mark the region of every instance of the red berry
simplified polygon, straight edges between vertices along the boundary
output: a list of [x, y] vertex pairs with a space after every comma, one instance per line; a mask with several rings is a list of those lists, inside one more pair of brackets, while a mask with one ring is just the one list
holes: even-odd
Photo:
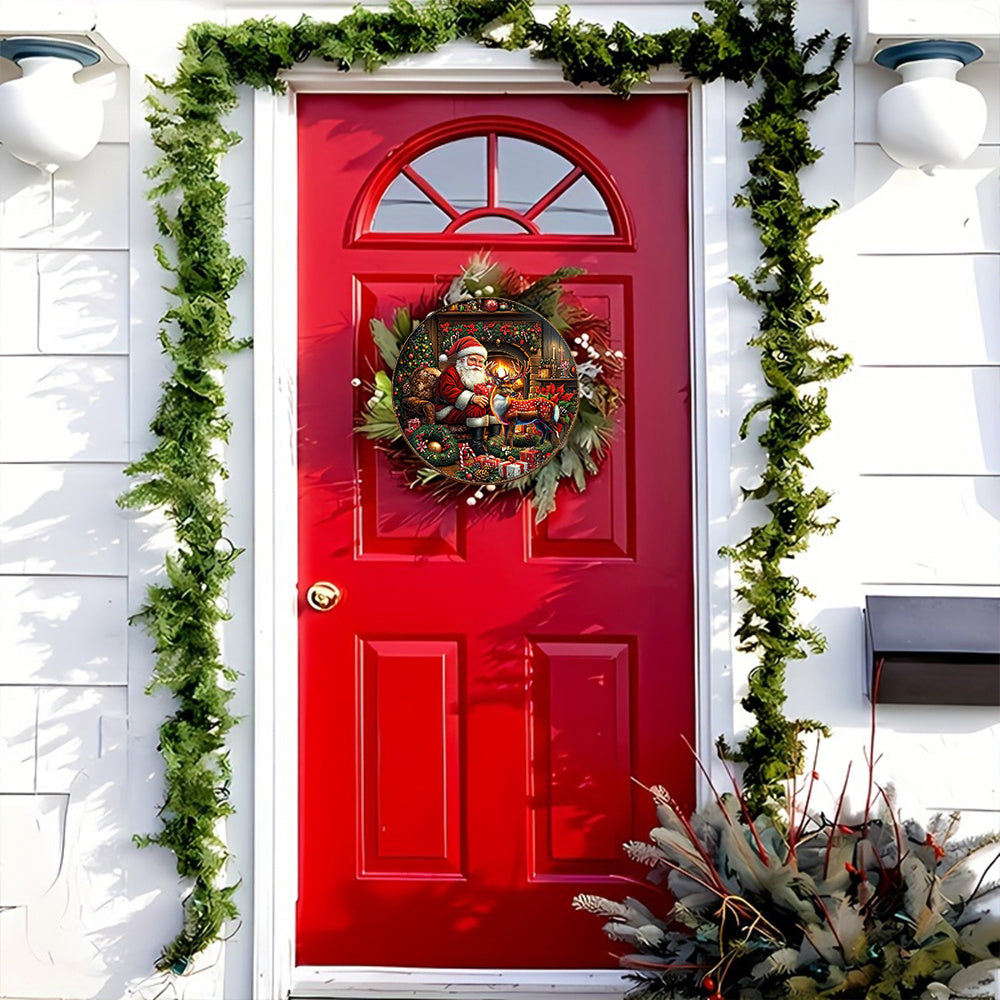
[[812, 775], [811, 775], [813, 780], [818, 780], [819, 778], [819, 772], [817, 771], [812, 771]]
[[944, 857], [946, 852], [941, 846], [937, 844], [932, 835], [928, 833], [925, 839], [925, 845], [932, 847], [936, 861]]
[[716, 988], [716, 984], [714, 980], [711, 976], [705, 976], [702, 981], [702, 986], [706, 991], [710, 993], [714, 992]]

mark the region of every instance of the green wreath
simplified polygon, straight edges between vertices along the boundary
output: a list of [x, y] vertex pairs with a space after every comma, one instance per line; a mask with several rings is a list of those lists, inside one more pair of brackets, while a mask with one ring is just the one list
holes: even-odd
[[[623, 354], [611, 348], [608, 325], [584, 309], [562, 286], [562, 280], [584, 273], [583, 269], [566, 267], [533, 281], [485, 256], [474, 256], [459, 276], [417, 307], [421, 316], [447, 303], [492, 296], [514, 300], [545, 317], [570, 344], [577, 366], [579, 397], [570, 408], [562, 397], [558, 400], [564, 422], [573, 422], [563, 446], [551, 460], [519, 478], [495, 484], [497, 489], [466, 498], [467, 502], [490, 501], [513, 490], [531, 498], [538, 523], [556, 508], [557, 489], [569, 479], [578, 491], [585, 490], [589, 477], [596, 474], [615, 429], [614, 412], [624, 399], [617, 385], [623, 370]], [[395, 468], [402, 470], [410, 487], [429, 488], [437, 500], [460, 499], [477, 480], [473, 477], [456, 478], [437, 471], [446, 462], [432, 461], [433, 468], [418, 460], [425, 454], [408, 446], [393, 409], [390, 371], [375, 371], [368, 386], [371, 395], [361, 411], [358, 432], [377, 441]], [[398, 309], [388, 324], [376, 319], [371, 322], [372, 337], [386, 367], [398, 374], [399, 366], [416, 366], [418, 361], [400, 357], [400, 348], [416, 326], [409, 309]], [[529, 448], [536, 438], [522, 434], [513, 444]], [[511, 457], [507, 452], [499, 453], [487, 438], [486, 450], [499, 457]]]
[[[456, 438], [448, 428], [442, 425], [425, 424], [416, 428], [405, 438], [417, 455], [424, 461], [438, 467], [448, 466], [457, 462], [459, 457], [459, 447]], [[433, 442], [441, 445], [440, 451], [429, 448]]]

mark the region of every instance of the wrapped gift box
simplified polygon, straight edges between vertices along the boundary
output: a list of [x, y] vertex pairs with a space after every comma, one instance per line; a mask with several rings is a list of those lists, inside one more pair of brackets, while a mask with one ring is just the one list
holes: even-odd
[[526, 463], [522, 461], [506, 461], [502, 463], [501, 469], [503, 474], [503, 478], [510, 479], [516, 478], [523, 475], [528, 471], [528, 467]]
[[533, 468], [541, 462], [542, 456], [541, 452], [537, 449], [533, 448], [520, 449], [519, 457], [520, 461], [524, 463], [528, 469]]
[[413, 418], [408, 421], [406, 425], [406, 434], [410, 434], [420, 426], [421, 426], [421, 422], [418, 418]]
[[497, 471], [501, 469], [501, 460], [491, 455], [482, 455], [477, 458], [478, 464], [492, 471]]

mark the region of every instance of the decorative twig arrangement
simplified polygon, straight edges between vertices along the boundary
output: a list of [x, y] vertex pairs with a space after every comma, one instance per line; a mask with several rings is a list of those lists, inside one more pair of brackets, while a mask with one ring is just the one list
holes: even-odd
[[230, 26], [207, 23], [192, 26], [182, 44], [180, 65], [173, 82], [156, 81], [148, 118], [161, 157], [151, 171], [157, 223], [167, 246], [156, 248], [160, 262], [171, 274], [173, 303], [164, 316], [160, 339], [174, 366], [151, 427], [159, 443], [127, 472], [138, 480], [122, 502], [134, 508], [163, 507], [175, 530], [177, 547], [165, 564], [165, 582], [151, 586], [140, 618], [154, 640], [157, 658], [150, 687], [166, 687], [177, 697], [178, 709], [160, 728], [167, 780], [160, 832], [138, 840], [175, 851], [179, 873], [193, 885], [184, 900], [185, 920], [181, 933], [164, 950], [158, 966], [183, 971], [190, 959], [218, 937], [225, 921], [234, 917], [233, 886], [219, 885], [228, 856], [217, 826], [230, 813], [225, 735], [235, 721], [227, 706], [236, 671], [221, 661], [215, 628], [227, 616], [223, 594], [237, 552], [224, 536], [227, 509], [216, 489], [227, 470], [218, 455], [229, 431], [220, 376], [226, 355], [246, 345], [232, 333], [228, 300], [244, 269], [225, 239], [227, 188], [219, 176], [220, 160], [240, 138], [221, 124], [235, 105], [237, 84], [281, 91], [280, 72], [309, 57], [320, 57], [341, 70], [375, 70], [393, 59], [468, 36], [486, 45], [530, 49], [537, 58], [556, 60], [572, 83], [595, 82], [624, 97], [645, 82], [651, 68], [671, 62], [702, 82], [722, 77], [755, 86], [740, 126], [745, 140], [754, 143], [749, 179], [738, 202], [749, 209], [762, 241], [762, 264], [752, 277], [736, 279], [742, 293], [762, 308], [759, 333], [753, 339], [770, 393], [747, 418], [766, 413], [767, 426], [759, 438], [767, 459], [761, 482], [746, 495], [764, 503], [770, 518], [730, 551], [744, 583], [739, 592], [747, 606], [738, 633], [744, 648], [759, 654], [744, 704], [757, 720], [734, 752], [744, 764], [749, 807], [780, 801], [783, 779], [801, 763], [800, 733], [820, 723], [785, 719], [783, 678], [787, 661], [823, 647], [819, 634], [798, 622], [794, 601], [805, 589], [786, 570], [785, 561], [804, 549], [812, 533], [833, 527], [818, 515], [829, 494], [803, 485], [804, 446], [829, 424], [821, 382], [842, 373], [849, 361], [810, 333], [826, 295], [814, 279], [808, 240], [816, 224], [833, 210], [805, 205], [797, 174], [821, 155], [811, 143], [805, 117], [838, 88], [837, 65], [849, 45], [845, 36], [830, 41], [828, 31], [800, 43], [795, 34], [795, 0], [757, 0], [747, 9], [737, 0], [706, 0], [711, 18], [694, 15], [694, 27], [643, 35], [618, 22], [611, 29], [574, 20], [564, 7], [548, 25], [535, 21], [530, 0], [393, 0], [383, 13], [357, 8], [334, 24], [304, 19], [293, 26], [257, 19]]
[[574, 898], [575, 908], [603, 917], [605, 934], [632, 949], [620, 961], [636, 982], [628, 1000], [774, 1000], [838, 997], [866, 1000], [992, 997], [993, 972], [1000, 967], [1000, 925], [994, 907], [1000, 884], [983, 876], [997, 860], [998, 832], [959, 839], [957, 814], [933, 816], [926, 826], [900, 817], [891, 793], [874, 782], [869, 759], [869, 792], [862, 811], [852, 816], [840, 791], [831, 819], [809, 807], [818, 774], [814, 770], [788, 802], [780, 824], [764, 813], [753, 817], [737, 784], [723, 795], [717, 789], [703, 807], [687, 818], [664, 787], [650, 788], [659, 824], [646, 840], [625, 844], [628, 857], [650, 868], [650, 879], [668, 887], [674, 901], [669, 913], [657, 914], [632, 897], [620, 902], [585, 893]]

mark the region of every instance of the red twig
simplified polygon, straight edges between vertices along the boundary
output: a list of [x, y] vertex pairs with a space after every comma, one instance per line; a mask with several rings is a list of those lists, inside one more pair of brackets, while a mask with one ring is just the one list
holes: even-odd
[[[713, 893], [723, 900], [727, 899], [731, 894], [720, 880], [717, 885], [712, 885], [702, 879], [680, 865], [667, 859], [660, 858], [657, 863], [662, 865], [677, 872]], [[712, 868], [713, 874], [717, 875], [714, 868]]]
[[[842, 954], [846, 964], [849, 960], [845, 948], [830, 915], [828, 908], [819, 893], [814, 893], [814, 898], [822, 912]], [[804, 929], [808, 938], [808, 928], [806, 925]]]
[[888, 812], [893, 825], [897, 849], [897, 856], [901, 861], [903, 854], [903, 847], [901, 831], [893, 804], [885, 790], [881, 785], [876, 784], [880, 794], [885, 803]]
[[824, 865], [824, 879], [828, 877], [830, 856], [832, 851], [833, 843], [833, 838], [838, 829], [840, 815], [842, 810], [852, 766], [852, 762], [849, 761], [841, 793], [838, 799], [832, 827], [828, 838], [828, 842], [825, 854]]
[[658, 964], [639, 960], [628, 957], [622, 960], [626, 968], [645, 969], [664, 971], [693, 970], [706, 970], [712, 967], [707, 964], [674, 963], [668, 964]]
[[874, 783], [876, 715], [881, 674], [884, 664], [884, 658], [879, 658], [874, 673], [871, 698], [871, 718], [869, 756], [868, 760], [869, 778], [862, 832], [863, 837], [867, 835], [872, 798], [872, 791]]
[[708, 771], [701, 760], [699, 756], [691, 745], [686, 736], [681, 735], [682, 740], [690, 752], [695, 761], [697, 766], [706, 780], [721, 811], [725, 814], [725, 807], [721, 796]]
[[816, 770], [818, 762], [819, 750], [819, 742], [817, 738], [816, 748], [814, 755], [813, 765], [811, 773], [806, 797], [806, 801], [802, 811], [802, 818], [797, 830], [794, 826], [794, 812], [790, 816], [789, 830], [790, 834], [789, 840], [790, 854], [794, 846], [802, 835], [808, 818], [808, 810], [814, 785], [816, 780]]
[[[664, 788], [663, 795], [664, 803], [673, 810], [674, 815], [682, 826], [689, 841], [703, 861], [717, 883], [721, 895], [727, 895], [728, 893], [717, 871], [713, 861], [704, 848], [700, 840], [687, 819], [676, 806], [670, 794]], [[652, 790], [633, 777], [632, 780], [654, 797], [654, 801], [658, 797]]]
[[734, 772], [724, 760], [723, 765], [726, 770], [734, 790], [734, 794], [740, 806], [741, 812], [754, 840], [757, 852], [764, 866], [770, 867], [766, 851], [747, 809], [745, 800], [740, 790]]

